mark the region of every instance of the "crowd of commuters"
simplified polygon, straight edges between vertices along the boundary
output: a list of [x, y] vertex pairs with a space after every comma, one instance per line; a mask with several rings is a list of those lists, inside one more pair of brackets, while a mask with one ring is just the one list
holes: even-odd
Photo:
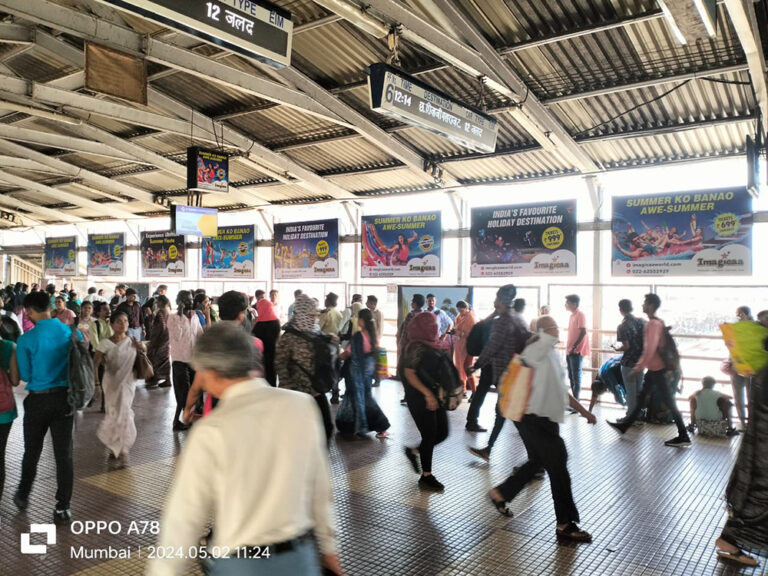
[[[194, 544], [209, 518], [215, 519], [210, 543], [235, 549], [278, 548], [286, 552], [264, 569], [270, 574], [342, 573], [337, 555], [329, 472], [329, 449], [335, 429], [356, 438], [373, 434], [388, 439], [390, 423], [371, 391], [379, 382], [384, 318], [376, 297], [353, 294], [347, 306], [340, 310], [338, 294], [328, 293], [322, 303], [298, 289], [285, 314], [277, 290], [256, 292], [253, 299], [234, 290], [212, 299], [204, 290], [179, 290], [173, 310], [164, 285], [142, 303], [136, 290], [120, 283], [109, 301], [94, 287], [81, 302], [73, 289], [19, 285], [4, 290], [0, 346], [0, 499], [5, 477], [5, 447], [17, 412], [12, 387], [25, 382], [23, 474], [12, 500], [20, 510], [27, 507], [47, 431], [51, 430], [57, 486], [54, 522], [69, 523], [73, 480], [73, 411], [67, 400], [67, 360], [72, 338], [84, 340], [92, 354], [104, 414], [96, 435], [122, 467], [138, 437], [132, 405], [137, 384], [137, 359], [146, 354], [154, 370], [146, 388], [173, 388], [176, 408], [171, 428], [177, 433], [195, 425], [184, 447], [163, 516], [161, 546], [184, 546]], [[509, 364], [517, 355], [534, 373], [523, 417], [513, 423], [528, 454], [507, 479], [487, 494], [499, 514], [511, 516], [509, 505], [529, 482], [549, 476], [555, 513], [557, 538], [588, 543], [593, 537], [579, 526], [581, 519], [572, 494], [567, 449], [558, 429], [568, 412], [577, 413], [595, 425], [596, 417], [579, 403], [583, 357], [590, 355], [589, 332], [578, 294], [566, 295], [564, 305], [570, 314], [563, 359], [555, 348], [561, 334], [546, 305], [528, 325], [523, 318], [525, 302], [511, 283], [498, 289], [492, 313], [479, 321], [468, 302], [457, 301], [455, 315], [438, 306], [434, 294], [413, 294], [410, 310], [398, 328], [396, 378], [403, 383], [405, 403], [422, 439], [403, 448], [422, 490], [441, 492], [446, 488], [434, 475], [435, 448], [449, 435], [448, 401], [435, 367], [447, 363], [455, 375], [460, 395], [472, 394], [465, 427], [470, 433], [487, 432], [479, 423], [480, 408], [492, 387], [499, 387]], [[687, 427], [674, 399], [675, 376], [664, 361], [666, 327], [657, 314], [662, 302], [656, 294], [646, 294], [642, 305], [647, 321], [634, 316], [632, 302], [624, 298], [617, 304], [623, 320], [617, 329], [615, 350], [622, 353], [619, 373], [626, 392], [627, 414], [610, 425], [624, 435], [641, 417], [653, 398], [662, 398], [679, 430], [665, 445], [680, 448], [691, 445], [690, 433], [734, 435], [730, 412], [734, 403], [744, 438], [727, 494], [732, 513], [716, 543], [720, 557], [750, 566], [757, 561], [742, 550], [766, 545], [768, 534], [751, 520], [765, 514], [765, 476], [755, 459], [766, 455], [765, 373], [749, 377], [737, 373], [730, 361], [722, 367], [732, 380], [733, 397], [715, 391], [715, 379], [704, 377], [701, 389], [691, 397], [691, 421]], [[468, 447], [473, 454], [487, 462], [506, 420], [497, 402], [493, 429], [484, 448]], [[152, 575], [184, 573], [183, 562], [158, 561], [149, 565]], [[738, 321], [754, 322], [748, 306], [737, 309]], [[318, 384], [329, 367], [335, 376], [325, 389]], [[238, 558], [217, 559], [235, 571]], [[341, 402], [334, 421], [330, 405]], [[256, 441], [277, 435], [281, 442]], [[757, 321], [768, 323], [768, 313], [762, 312]]]

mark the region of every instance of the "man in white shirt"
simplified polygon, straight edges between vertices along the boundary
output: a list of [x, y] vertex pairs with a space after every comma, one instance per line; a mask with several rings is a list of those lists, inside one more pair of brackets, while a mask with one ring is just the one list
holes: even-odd
[[[194, 348], [192, 360], [196, 375], [206, 392], [220, 399], [217, 408], [195, 425], [183, 449], [162, 517], [158, 547], [167, 550], [188, 550], [195, 547], [209, 520], [213, 518], [213, 536], [209, 551], [219, 550], [228, 557], [214, 559], [213, 573], [285, 576], [321, 574], [321, 565], [332, 573], [342, 574], [338, 558], [329, 464], [323, 428], [315, 402], [310, 395], [272, 387], [262, 378], [251, 377], [254, 370], [260, 370], [261, 359], [250, 337], [232, 323], [223, 322], [214, 325], [199, 338]], [[188, 553], [177, 557], [152, 560], [148, 566], [148, 576], [172, 576], [186, 573]], [[275, 437], [281, 438], [279, 444], [269, 440]]]

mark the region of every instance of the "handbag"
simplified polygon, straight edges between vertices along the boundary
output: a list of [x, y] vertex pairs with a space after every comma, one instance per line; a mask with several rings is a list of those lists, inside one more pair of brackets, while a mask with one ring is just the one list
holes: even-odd
[[390, 378], [389, 371], [387, 351], [385, 348], [378, 348], [376, 355], [376, 367], [378, 379], [382, 380]]
[[133, 344], [136, 350], [136, 357], [134, 362], [133, 371], [136, 379], [147, 380], [151, 380], [154, 376], [154, 372], [152, 364], [146, 352], [138, 346], [138, 341], [132, 337]]
[[8, 412], [15, 409], [15, 401], [11, 383], [5, 371], [0, 368], [0, 413]]
[[525, 364], [519, 355], [515, 355], [500, 380], [499, 389], [499, 409], [504, 417], [513, 421], [521, 421], [528, 407], [531, 394], [534, 369]]

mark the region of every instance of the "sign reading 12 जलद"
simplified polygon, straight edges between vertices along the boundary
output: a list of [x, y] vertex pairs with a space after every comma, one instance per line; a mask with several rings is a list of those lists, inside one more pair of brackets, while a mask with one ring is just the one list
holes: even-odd
[[190, 34], [209, 42], [248, 57], [254, 58], [276, 67], [290, 66], [293, 26], [290, 12], [265, 0], [100, 0], [106, 3], [164, 25], [170, 28]]

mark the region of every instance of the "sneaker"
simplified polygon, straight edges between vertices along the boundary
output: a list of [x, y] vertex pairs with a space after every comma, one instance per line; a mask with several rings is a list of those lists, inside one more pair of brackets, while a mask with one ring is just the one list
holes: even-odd
[[416, 452], [415, 454], [412, 449], [406, 446], [405, 450], [405, 454], [409, 461], [413, 469], [417, 473], [421, 473], [419, 462]]
[[732, 427], [729, 427], [726, 432], [726, 436], [729, 437], [738, 436], [740, 433], [740, 431]]
[[469, 452], [475, 456], [489, 463], [490, 453], [490, 449], [486, 447], [487, 448], [480, 448], [468, 447]]
[[619, 432], [619, 433], [624, 434], [626, 431], [628, 427], [625, 423], [623, 423], [607, 421], [608, 425], [610, 426]]
[[17, 508], [21, 511], [25, 510], [28, 506], [28, 498], [23, 497], [17, 490], [13, 497], [13, 501]]
[[70, 524], [72, 520], [72, 516], [71, 509], [67, 508], [59, 511], [59, 509], [54, 510], [53, 518], [54, 524], [59, 525], [63, 525]]
[[670, 440], [669, 440], [664, 443], [666, 446], [673, 447], [687, 447], [691, 446], [691, 441], [688, 436], [682, 437], [684, 436], [679, 436], [675, 438]]
[[695, 432], [695, 425], [692, 423], [685, 427], [689, 434], [694, 434]]
[[437, 480], [433, 475], [426, 476], [422, 475], [418, 481], [419, 487], [425, 490], [437, 492], [440, 492], [444, 491], [444, 485]]
[[487, 432], [487, 429], [483, 427], [476, 423], [467, 423], [465, 427], [465, 430], [469, 432]]

